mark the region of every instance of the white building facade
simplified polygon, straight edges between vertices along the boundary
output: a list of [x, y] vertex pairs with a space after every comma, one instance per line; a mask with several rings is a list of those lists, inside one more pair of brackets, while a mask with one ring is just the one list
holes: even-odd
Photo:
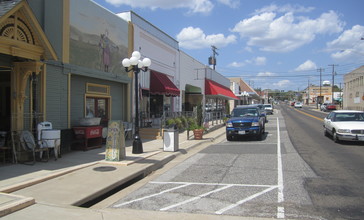
[[130, 22], [131, 34], [129, 41], [131, 43], [130, 48], [141, 53], [142, 58], [147, 57], [151, 59], [152, 63], [147, 72], [140, 72], [139, 78], [140, 104], [140, 110], [142, 114], [142, 121], [157, 121], [153, 119], [162, 117], [165, 112], [170, 112], [181, 111], [180, 87], [179, 74], [179, 49], [177, 41], [145, 20], [141, 17], [133, 12], [126, 12], [117, 15]]

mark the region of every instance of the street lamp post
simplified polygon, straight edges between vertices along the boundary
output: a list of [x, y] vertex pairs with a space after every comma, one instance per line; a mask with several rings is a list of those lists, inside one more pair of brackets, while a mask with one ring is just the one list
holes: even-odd
[[127, 72], [133, 71], [135, 75], [135, 124], [135, 128], [132, 152], [134, 154], [139, 154], [143, 153], [143, 149], [142, 142], [139, 135], [139, 103], [138, 96], [139, 98], [138, 79], [138, 75], [140, 71], [146, 72], [151, 64], [151, 60], [149, 58], [145, 58], [142, 60], [140, 60], [141, 55], [138, 51], [134, 51], [131, 58], [127, 58], [123, 59], [122, 64]]

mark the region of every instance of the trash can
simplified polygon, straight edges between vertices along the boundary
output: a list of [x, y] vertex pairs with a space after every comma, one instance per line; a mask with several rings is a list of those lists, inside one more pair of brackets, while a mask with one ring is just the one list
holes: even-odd
[[178, 131], [174, 126], [167, 129], [164, 129], [163, 142], [163, 147], [164, 151], [173, 152], [177, 151], [179, 150], [178, 145], [179, 145], [178, 141], [179, 143], [178, 135], [179, 137]]

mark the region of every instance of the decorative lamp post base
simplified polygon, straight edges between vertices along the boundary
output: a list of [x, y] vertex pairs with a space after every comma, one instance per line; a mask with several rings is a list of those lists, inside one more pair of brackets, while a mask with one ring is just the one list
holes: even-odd
[[134, 154], [139, 154], [143, 153], [143, 149], [142, 142], [139, 136], [135, 136], [133, 141], [133, 145], [132, 152]]

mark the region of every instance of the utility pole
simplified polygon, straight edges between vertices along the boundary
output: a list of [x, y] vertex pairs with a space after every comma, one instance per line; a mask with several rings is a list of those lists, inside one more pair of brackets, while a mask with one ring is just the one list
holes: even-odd
[[[320, 106], [321, 108], [322, 96], [321, 98], [322, 94], [321, 92], [322, 80], [322, 72], [326, 70], [322, 69], [324, 68], [320, 68], [316, 70], [319, 72], [320, 72], [320, 83], [319, 81], [320, 85], [320, 97], [319, 95], [320, 102]], [[316, 101], [317, 108], [318, 110], [318, 98]]]
[[220, 55], [216, 52], [217, 48], [217, 47], [213, 45], [210, 47], [212, 48], [212, 52], [213, 52], [212, 56], [209, 57], [209, 65], [213, 65], [213, 70], [215, 70], [216, 62], [216, 55]]
[[334, 103], [334, 76], [336, 75], [335, 70], [335, 66], [339, 66], [338, 65], [332, 64], [327, 66], [332, 66], [332, 98], [331, 102]]
[[343, 94], [342, 90], [341, 83], [339, 84], [340, 86], [340, 97], [341, 99], [340, 106], [341, 110], [343, 106], [343, 100], [344, 102], [343, 98]]
[[308, 85], [307, 89], [308, 87], [307, 92], [307, 98], [308, 96], [307, 100], [307, 104], [309, 107], [310, 101], [310, 81], [308, 78]]

